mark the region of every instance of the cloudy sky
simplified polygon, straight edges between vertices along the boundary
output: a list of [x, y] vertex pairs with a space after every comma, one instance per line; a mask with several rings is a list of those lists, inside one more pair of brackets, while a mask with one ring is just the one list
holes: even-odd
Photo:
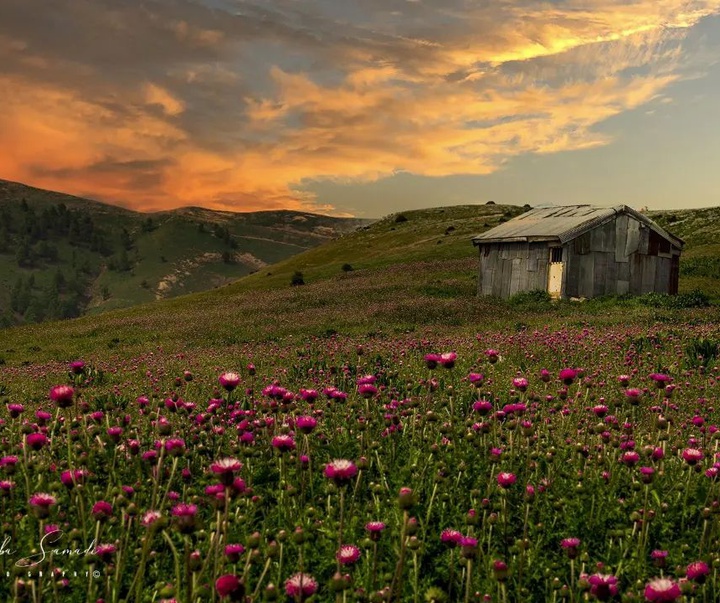
[[150, 211], [193, 204], [235, 211], [286, 208], [371, 217], [411, 208], [473, 203], [587, 203], [657, 208], [697, 207], [720, 205], [720, 0], [171, 0], [0, 0], [0, 177]]

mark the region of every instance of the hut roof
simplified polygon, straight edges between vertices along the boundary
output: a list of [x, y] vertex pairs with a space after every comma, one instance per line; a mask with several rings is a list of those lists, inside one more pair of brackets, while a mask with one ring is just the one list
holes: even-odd
[[620, 205], [613, 207], [597, 207], [589, 205], [540, 207], [531, 210], [490, 230], [475, 236], [472, 240], [474, 245], [486, 243], [517, 242], [556, 242], [563, 244], [574, 239], [621, 214], [626, 213], [641, 222], [677, 247], [683, 248], [684, 242], [679, 238], [667, 232], [646, 216], [625, 205]]

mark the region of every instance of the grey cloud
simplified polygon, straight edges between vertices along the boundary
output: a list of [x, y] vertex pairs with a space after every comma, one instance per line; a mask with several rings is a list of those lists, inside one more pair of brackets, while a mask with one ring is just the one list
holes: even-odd
[[171, 159], [147, 160], [117, 161], [111, 158], [106, 158], [101, 161], [76, 169], [72, 168], [55, 169], [46, 167], [38, 166], [33, 167], [31, 171], [34, 176], [42, 177], [49, 176], [58, 178], [81, 179], [88, 177], [109, 176], [122, 179], [124, 185], [137, 189], [157, 186], [163, 182], [165, 169], [173, 166], [175, 162]]

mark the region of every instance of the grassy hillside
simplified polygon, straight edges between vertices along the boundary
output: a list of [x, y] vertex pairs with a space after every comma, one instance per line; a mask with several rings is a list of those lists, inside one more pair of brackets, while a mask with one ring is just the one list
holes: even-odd
[[716, 300], [720, 300], [720, 207], [699, 209], [650, 212], [649, 216], [659, 224], [684, 240], [686, 244], [681, 260], [681, 290], [701, 289]]
[[[477, 206], [471, 205], [409, 211], [390, 215], [370, 225], [365, 226], [352, 233], [302, 254], [289, 258], [244, 279], [236, 285], [237, 290], [258, 289], [271, 289], [288, 285], [294, 272], [301, 272], [307, 284], [336, 276], [342, 271], [375, 269], [418, 261], [423, 262], [474, 258], [475, 254], [470, 240], [473, 235], [495, 226], [522, 213], [523, 209], [516, 206], [486, 205]], [[469, 282], [474, 278], [474, 273], [464, 275]]]
[[[569, 302], [553, 306], [531, 301], [520, 305], [475, 297], [477, 258], [469, 237], [524, 211], [515, 206], [483, 205], [412, 211], [388, 217], [362, 229], [265, 268], [234, 283], [215, 290], [80, 319], [4, 330], [0, 356], [8, 365], [65, 360], [75, 357], [128, 358], [154, 348], [178, 354], [190, 349], [229, 355], [251, 341], [283, 340], [311, 336], [325, 337], [334, 333], [380, 336], [390, 333], [467, 332], [485, 328], [519, 328], [548, 324], [581, 324], [587, 320], [621, 323], [634, 318], [643, 321], [673, 321], [674, 311], [642, 306], [630, 300], [596, 300], [580, 305]], [[694, 240], [691, 232], [685, 234], [689, 257], [693, 258]], [[696, 281], [683, 275], [680, 289], [687, 292]], [[291, 278], [301, 271], [305, 286], [290, 286]], [[710, 294], [718, 290], [716, 279], [707, 280]]]
[[368, 221], [328, 217], [299, 212], [281, 211], [245, 213], [219, 212], [196, 208], [146, 214], [71, 196], [0, 180], [0, 321], [6, 324], [72, 317], [86, 313], [90, 314], [217, 287], [330, 240]]

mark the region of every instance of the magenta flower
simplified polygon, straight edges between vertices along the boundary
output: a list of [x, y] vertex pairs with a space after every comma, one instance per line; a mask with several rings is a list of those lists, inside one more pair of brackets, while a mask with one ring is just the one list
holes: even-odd
[[49, 412], [41, 409], [35, 412], [35, 416], [39, 425], [42, 426], [46, 424], [52, 417], [52, 414]]
[[234, 474], [241, 470], [243, 466], [242, 462], [234, 458], [226, 457], [211, 464], [210, 468], [212, 472], [218, 475], [218, 478], [222, 484], [228, 486], [232, 484], [234, 479]]
[[665, 603], [671, 603], [677, 600], [681, 595], [681, 591], [679, 585], [672, 580], [667, 578], [657, 578], [647, 583], [644, 593], [645, 599], [650, 602]]
[[84, 479], [87, 475], [87, 471], [80, 469], [76, 470], [66, 470], [61, 473], [60, 478], [61, 483], [68, 489], [72, 489], [75, 485], [83, 483]]
[[114, 426], [107, 429], [107, 433], [110, 440], [114, 443], [119, 443], [121, 437], [123, 432], [122, 428], [118, 426]]
[[567, 554], [568, 558], [573, 559], [577, 558], [578, 552], [578, 548], [581, 544], [581, 540], [576, 537], [569, 537], [561, 540], [560, 544]]
[[225, 372], [219, 376], [218, 380], [221, 387], [223, 387], [226, 391], [231, 392], [239, 386], [240, 382], [240, 377], [237, 373], [233, 372]]
[[652, 373], [649, 377], [655, 384], [658, 389], [663, 388], [673, 380], [669, 375], [660, 373]]
[[625, 390], [625, 395], [628, 402], [632, 404], [637, 404], [641, 398], [643, 394], [642, 390], [635, 388], [632, 388]]
[[440, 361], [440, 354], [429, 354], [425, 355], [424, 360], [426, 365], [428, 369], [436, 369]]
[[415, 503], [415, 494], [413, 490], [409, 487], [404, 486], [399, 489], [398, 499], [398, 503], [400, 508], [406, 510], [411, 508]]
[[115, 545], [111, 544], [100, 544], [95, 547], [94, 552], [104, 563], [110, 563], [112, 560], [112, 558], [116, 551]]
[[522, 377], [512, 379], [513, 387], [524, 393], [527, 390], [529, 383], [527, 379]]
[[697, 449], [693, 448], [688, 448], [682, 451], [682, 458], [691, 466], [695, 465], [699, 462], [704, 458], [703, 452]]
[[301, 389], [299, 393], [302, 400], [308, 403], [313, 403], [319, 396], [318, 391], [313, 389]]
[[653, 467], [640, 467], [641, 481], [644, 483], [648, 484], [652, 482], [654, 478], [655, 470]]
[[468, 382], [478, 388], [482, 386], [484, 382], [485, 378], [483, 374], [475, 373], [470, 373], [468, 376]]
[[149, 510], [144, 514], [142, 518], [141, 523], [145, 528], [150, 528], [156, 525], [158, 521], [162, 519], [162, 514], [158, 511], [153, 510]]
[[91, 513], [95, 520], [101, 521], [112, 517], [113, 509], [111, 504], [103, 500], [97, 502], [93, 505]]
[[493, 407], [491, 402], [487, 400], [479, 400], [473, 403], [473, 410], [482, 416], [489, 414], [492, 410]]
[[459, 543], [461, 550], [461, 554], [463, 558], [470, 559], [475, 558], [477, 554], [477, 548], [478, 542], [475, 538], [467, 536], [463, 536]]
[[339, 486], [346, 484], [356, 476], [358, 471], [357, 466], [352, 461], [345, 459], [337, 459], [327, 464], [325, 468], [324, 473], [327, 478], [332, 480]]
[[458, 355], [454, 352], [447, 352], [440, 355], [439, 362], [443, 368], [450, 369], [454, 367]]
[[662, 447], [655, 447], [652, 452], [651, 457], [652, 459], [656, 461], [664, 459], [665, 453]]
[[295, 424], [297, 428], [301, 433], [306, 434], [310, 434], [314, 430], [317, 425], [317, 420], [311, 416], [306, 415], [304, 416], [300, 416], [295, 419]]
[[294, 438], [291, 435], [284, 434], [273, 437], [271, 441], [271, 445], [275, 448], [281, 453], [290, 451], [295, 449], [296, 445]]
[[182, 533], [188, 534], [194, 532], [196, 528], [196, 519], [198, 508], [195, 504], [180, 503], [172, 508], [171, 512], [176, 528]]
[[696, 561], [688, 565], [686, 571], [686, 575], [689, 580], [693, 580], [699, 584], [703, 584], [710, 572], [708, 564], [702, 561]]
[[287, 579], [285, 583], [285, 592], [288, 597], [301, 600], [314, 594], [318, 588], [318, 583], [311, 575], [299, 572]]
[[11, 403], [7, 405], [7, 409], [11, 418], [18, 418], [24, 411], [24, 405], [15, 403]]
[[618, 593], [617, 578], [613, 575], [596, 573], [587, 577], [587, 581], [590, 586], [590, 592], [598, 601], [608, 601], [614, 598]]
[[78, 375], [83, 373], [85, 366], [85, 362], [81, 360], [77, 360], [69, 363], [69, 367], [71, 374]]
[[658, 550], [653, 550], [650, 555], [654, 565], [660, 568], [665, 568], [667, 561], [668, 551]]
[[357, 390], [359, 395], [365, 399], [369, 399], [377, 395], [378, 391], [377, 387], [371, 384], [367, 383], [366, 384], [362, 384], [358, 386]]
[[71, 386], [65, 385], [58, 385], [51, 388], [49, 396], [52, 401], [56, 403], [59, 408], [66, 408], [72, 405], [73, 402], [74, 390]]
[[515, 474], [507, 472], [500, 472], [497, 477], [497, 482], [502, 488], [506, 489], [512, 486], [517, 480], [517, 478]]
[[36, 493], [31, 496], [29, 500], [30, 505], [35, 514], [39, 518], [46, 518], [49, 514], [50, 508], [56, 504], [57, 504], [57, 499], [49, 493]]
[[386, 528], [386, 524], [382, 522], [377, 521], [373, 522], [369, 522], [365, 525], [365, 529], [368, 531], [370, 539], [374, 541], [378, 541], [382, 533]]
[[238, 562], [241, 556], [245, 551], [245, 547], [241, 544], [229, 544], [225, 546], [224, 552], [226, 556], [231, 563], [235, 563]]
[[640, 459], [640, 454], [633, 450], [631, 450], [623, 453], [620, 459], [620, 462], [626, 465], [631, 467], [635, 465]]
[[563, 382], [567, 386], [571, 385], [576, 379], [578, 374], [577, 370], [570, 368], [564, 368], [559, 373], [559, 380]]
[[463, 534], [456, 530], [450, 529], [446, 529], [441, 532], [440, 538], [441, 542], [450, 548], [459, 547], [463, 538]]
[[44, 434], [40, 433], [31, 433], [26, 436], [26, 442], [28, 446], [32, 449], [37, 451], [43, 448], [48, 442], [48, 438]]
[[494, 560], [492, 566], [493, 572], [495, 579], [501, 582], [505, 581], [507, 579], [509, 572], [507, 564], [501, 560]]
[[147, 462], [152, 465], [156, 464], [158, 453], [154, 450], [150, 450], [142, 453], [141, 458], [142, 460]]
[[185, 451], [185, 441], [180, 438], [170, 438], [165, 441], [165, 449], [170, 456], [182, 456]]
[[486, 349], [485, 354], [487, 359], [491, 364], [495, 364], [499, 359], [500, 354], [497, 350], [493, 349]]
[[219, 597], [224, 598], [228, 598], [233, 601], [240, 601], [244, 600], [245, 594], [245, 590], [243, 582], [235, 575], [231, 574], [225, 574], [218, 578], [215, 583], [215, 589]]
[[357, 546], [353, 545], [349, 545], [345, 544], [347, 545], [342, 545], [336, 554], [336, 559], [343, 565], [351, 565], [357, 562], [361, 555], [361, 550]]
[[287, 390], [276, 383], [274, 383], [269, 386], [265, 387], [262, 391], [263, 396], [279, 401], [281, 401], [284, 397], [287, 392]]

